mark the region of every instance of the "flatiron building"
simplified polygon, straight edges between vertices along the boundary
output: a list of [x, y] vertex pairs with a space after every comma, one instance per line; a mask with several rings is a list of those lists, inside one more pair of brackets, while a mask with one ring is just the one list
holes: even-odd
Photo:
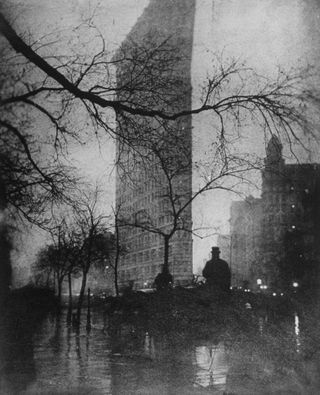
[[[178, 229], [169, 240], [168, 257], [168, 266], [175, 284], [186, 284], [192, 280], [192, 212], [191, 204], [187, 205], [178, 216], [175, 212], [185, 205], [192, 196], [192, 116], [181, 117], [175, 121], [165, 121], [159, 117], [146, 117], [130, 116], [119, 114], [118, 119], [117, 164], [116, 187], [116, 202], [119, 225], [120, 244], [123, 248], [119, 266], [119, 282], [123, 287], [130, 284], [137, 289], [151, 286], [156, 276], [162, 269], [164, 263], [165, 249], [163, 233], [169, 232], [175, 220]], [[116, 56], [117, 62], [117, 83], [119, 99], [133, 106], [137, 103], [140, 108], [155, 109], [169, 113], [191, 109], [191, 65], [195, 9], [195, 0], [150, 0], [149, 4], [122, 44]]]

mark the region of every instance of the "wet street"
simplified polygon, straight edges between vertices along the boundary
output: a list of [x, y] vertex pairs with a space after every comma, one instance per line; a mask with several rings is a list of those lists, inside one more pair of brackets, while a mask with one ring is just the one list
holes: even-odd
[[17, 339], [9, 347], [10, 356], [2, 361], [0, 394], [198, 394], [319, 394], [318, 380], [319, 366], [314, 359], [307, 362], [302, 358], [304, 342], [300, 319], [297, 313], [275, 326], [269, 323], [267, 317], [260, 317], [251, 332], [240, 328], [231, 333], [227, 328], [200, 336], [193, 334], [151, 332], [143, 325], [135, 325], [131, 323], [113, 325], [101, 312], [97, 311], [93, 313], [91, 330], [87, 331], [84, 324], [79, 330], [66, 325], [66, 314], [52, 315], [46, 318], [38, 329], [28, 337]]

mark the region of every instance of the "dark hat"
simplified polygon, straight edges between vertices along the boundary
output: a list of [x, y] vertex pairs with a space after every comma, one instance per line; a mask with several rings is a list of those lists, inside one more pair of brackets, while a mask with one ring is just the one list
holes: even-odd
[[211, 253], [218, 252], [220, 253], [220, 251], [219, 247], [212, 247], [211, 251], [213, 252]]

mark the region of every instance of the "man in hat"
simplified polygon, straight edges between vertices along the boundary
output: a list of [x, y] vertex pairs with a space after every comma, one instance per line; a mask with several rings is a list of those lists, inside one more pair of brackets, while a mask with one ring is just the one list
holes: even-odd
[[212, 257], [206, 264], [203, 270], [203, 275], [206, 279], [206, 283], [213, 291], [217, 292], [230, 293], [231, 276], [231, 272], [227, 262], [219, 258], [220, 252], [219, 247], [212, 247]]

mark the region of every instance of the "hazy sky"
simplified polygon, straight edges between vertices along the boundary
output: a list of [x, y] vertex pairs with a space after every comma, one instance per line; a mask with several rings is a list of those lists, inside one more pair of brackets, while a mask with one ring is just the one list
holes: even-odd
[[[319, 62], [319, 45], [320, 29], [319, 24], [320, 6], [318, 0], [197, 0], [197, 10], [195, 24], [194, 47], [192, 68], [194, 89], [196, 102], [197, 88], [200, 80], [206, 75], [210, 51], [223, 52], [225, 57], [239, 57], [262, 73], [272, 75], [279, 64], [288, 67]], [[118, 45], [129, 31], [149, 0], [12, 0], [7, 3], [13, 6], [16, 24], [21, 30], [27, 30], [39, 37], [51, 31], [58, 30], [65, 31], [80, 24], [84, 17], [95, 11], [94, 22], [102, 33], [110, 49]], [[114, 145], [112, 141], [105, 140], [99, 150], [96, 141], [82, 149], [73, 152], [74, 163], [77, 163], [90, 178], [103, 179], [107, 189], [105, 206], [109, 208], [113, 197], [113, 177], [110, 173], [114, 156]], [[230, 200], [236, 198], [219, 192], [202, 198], [193, 207], [196, 214], [196, 222], [211, 226], [220, 226], [223, 232], [228, 230]], [[203, 260], [207, 258], [215, 237], [201, 240], [194, 239], [194, 266], [203, 265]], [[194, 130], [201, 135], [210, 134], [210, 119], [203, 117], [196, 117], [193, 122]], [[248, 129], [248, 135], [255, 144], [247, 145], [248, 152], [252, 147], [262, 155], [264, 151], [261, 139], [255, 140], [256, 131]], [[202, 222], [200, 218], [207, 218]]]

